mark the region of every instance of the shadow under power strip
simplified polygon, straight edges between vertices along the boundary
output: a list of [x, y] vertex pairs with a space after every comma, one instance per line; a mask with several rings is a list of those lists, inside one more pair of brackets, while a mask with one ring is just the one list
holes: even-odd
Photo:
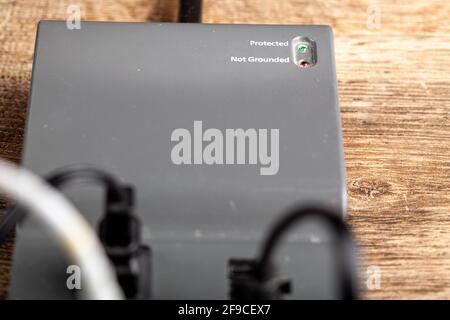
[[[228, 263], [231, 258], [255, 256], [265, 231], [283, 211], [301, 203], [319, 203], [332, 208], [344, 217], [346, 209], [346, 190], [332, 32], [328, 26], [317, 26], [109, 23], [83, 22], [80, 30], [69, 30], [64, 22], [48, 21], [39, 23], [35, 54], [23, 161], [27, 168], [42, 175], [69, 164], [86, 163], [104, 168], [135, 187], [135, 211], [142, 223], [142, 238], [151, 248], [151, 299], [227, 299], [229, 294]], [[68, 265], [60, 249], [47, 234], [42, 226], [31, 217], [18, 227], [10, 294], [11, 299], [45, 298], [74, 299], [76, 291], [67, 289]], [[280, 274], [292, 279], [292, 291], [288, 298], [337, 298], [336, 277], [332, 246], [333, 238], [322, 224], [312, 220], [293, 229], [279, 253]], [[78, 185], [64, 192], [94, 226], [98, 223], [102, 210], [102, 190], [96, 187]]]

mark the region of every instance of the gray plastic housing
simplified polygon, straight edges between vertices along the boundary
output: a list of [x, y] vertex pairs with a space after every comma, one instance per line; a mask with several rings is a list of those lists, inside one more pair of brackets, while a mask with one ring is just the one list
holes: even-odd
[[[26, 167], [42, 175], [69, 164], [86, 163], [99, 166], [114, 173], [123, 181], [134, 185], [137, 193], [136, 210], [144, 225], [143, 238], [153, 249], [152, 293], [155, 299], [224, 299], [228, 297], [227, 260], [232, 257], [255, 257], [264, 233], [285, 210], [297, 204], [314, 202], [333, 207], [344, 216], [346, 209], [346, 189], [332, 31], [326, 26], [106, 23], [82, 22], [80, 30], [69, 30], [64, 21], [46, 21], [39, 24], [35, 53], [23, 161]], [[175, 144], [171, 139], [172, 130], [183, 127], [193, 132], [194, 121], [202, 121], [204, 129], [279, 129], [279, 171], [273, 175], [260, 175], [260, 165], [242, 164], [216, 164], [176, 165], [171, 160], [171, 151]], [[44, 227], [31, 218], [19, 226], [14, 256], [10, 299], [62, 299], [75, 297], [66, 287], [67, 261]], [[312, 221], [295, 229], [280, 254], [281, 274], [293, 279], [293, 298], [337, 298], [334, 260], [327, 228]], [[90, 186], [75, 186], [66, 192], [94, 226], [102, 214], [102, 189]], [[316, 65], [306, 69], [299, 68], [292, 60], [291, 40], [301, 36], [314, 40], [317, 58]], [[249, 57], [270, 58], [289, 58], [289, 62], [249, 62]], [[277, 42], [288, 45], [250, 45], [254, 43]], [[231, 57], [245, 57], [248, 62], [235, 62]]]

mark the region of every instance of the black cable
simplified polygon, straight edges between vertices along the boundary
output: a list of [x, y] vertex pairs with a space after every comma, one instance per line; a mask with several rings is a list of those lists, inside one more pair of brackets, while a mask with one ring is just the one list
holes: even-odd
[[4, 214], [1, 218], [0, 223], [0, 246], [3, 245], [11, 232], [14, 229], [18, 222], [19, 222], [23, 219], [25, 215], [24, 213], [25, 211], [17, 205], [14, 205], [13, 207], [7, 208], [5, 213]]
[[[112, 201], [120, 203], [126, 203], [127, 199], [127, 194], [116, 178], [107, 172], [103, 170], [85, 165], [71, 165], [55, 171], [46, 176], [45, 179], [48, 183], [57, 188], [60, 188], [70, 182], [81, 181], [97, 183], [105, 186]], [[10, 233], [15, 227], [26, 215], [26, 211], [19, 205], [12, 205], [5, 213], [0, 221], [0, 246], [4, 243]]]
[[180, 0], [179, 3], [179, 13], [178, 20], [179, 22], [188, 23], [200, 23], [201, 21], [202, 9], [202, 0]]
[[[114, 266], [118, 280], [127, 299], [148, 299], [150, 295], [150, 287], [151, 249], [141, 242], [141, 221], [133, 214], [134, 200], [133, 187], [121, 183], [116, 177], [101, 169], [83, 165], [76, 165], [63, 168], [53, 172], [45, 177], [46, 181], [55, 188], [62, 188], [68, 184], [82, 181], [103, 185], [106, 190], [105, 212], [99, 223], [99, 237], [109, 258]], [[26, 210], [15, 204], [6, 214], [0, 222], [0, 245], [14, 228], [18, 221], [26, 216]]]
[[98, 227], [100, 239], [108, 256], [115, 268], [118, 281], [127, 299], [148, 299], [150, 295], [151, 249], [141, 242], [141, 221], [133, 214], [134, 204], [134, 193], [132, 187], [121, 183], [117, 178], [105, 171], [96, 168], [84, 166], [70, 166], [54, 172], [45, 178], [54, 187], [60, 188], [69, 183], [80, 181], [90, 182], [103, 185], [106, 189], [105, 213], [101, 219]]
[[84, 165], [75, 165], [62, 168], [47, 175], [45, 179], [48, 183], [57, 188], [61, 188], [68, 183], [81, 182], [90, 182], [99, 184], [105, 187], [110, 197], [117, 202], [122, 203], [126, 203], [128, 200], [128, 196], [123, 186], [116, 177], [104, 170]]
[[267, 236], [263, 241], [260, 252], [256, 259], [237, 258], [233, 258], [229, 260], [230, 296], [231, 299], [240, 300], [265, 300], [280, 299], [286, 294], [291, 292], [291, 285], [290, 281], [281, 278], [276, 275], [276, 270], [274, 262], [274, 255], [282, 240], [286, 233], [298, 223], [309, 217], [316, 217], [320, 218], [329, 224], [337, 234], [337, 241], [334, 241], [338, 276], [342, 295], [342, 299], [351, 300], [357, 298], [357, 283], [353, 252], [353, 243], [350, 231], [337, 213], [318, 206], [303, 206], [295, 209], [283, 216], [273, 226], [269, 231]]
[[261, 251], [256, 265], [257, 275], [262, 278], [270, 276], [272, 269], [272, 261], [274, 254], [286, 232], [296, 224], [308, 217], [317, 217], [326, 221], [333, 229], [337, 236], [336, 247], [336, 260], [338, 273], [338, 278], [341, 283], [341, 290], [343, 299], [357, 299], [357, 287], [354, 272], [353, 243], [351, 234], [347, 226], [336, 213], [320, 207], [312, 206], [305, 207], [301, 207], [292, 211], [286, 215], [273, 226], [268, 236], [263, 243]]

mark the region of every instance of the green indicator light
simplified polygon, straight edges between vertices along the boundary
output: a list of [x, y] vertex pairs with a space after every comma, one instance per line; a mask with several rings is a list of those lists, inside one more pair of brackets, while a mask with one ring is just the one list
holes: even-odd
[[307, 45], [299, 45], [297, 50], [302, 53], [306, 52], [309, 48], [308, 47]]

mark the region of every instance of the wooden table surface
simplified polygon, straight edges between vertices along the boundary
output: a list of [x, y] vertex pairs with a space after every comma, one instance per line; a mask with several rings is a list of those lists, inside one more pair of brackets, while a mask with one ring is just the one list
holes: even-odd
[[[326, 1], [286, 0], [204, 0], [203, 22], [219, 23], [328, 24], [334, 29], [342, 122], [343, 126], [348, 188], [349, 221], [359, 243], [361, 251], [361, 283], [366, 298], [424, 299], [439, 298], [450, 299], [450, 22], [450, 2], [446, 0], [437, 1], [339, 0]], [[19, 162], [27, 108], [27, 99], [30, 80], [36, 23], [42, 19], [67, 19], [67, 5], [80, 4], [83, 19], [125, 21], [176, 21], [177, 1], [114, 0], [0, 0], [0, 157]], [[5, 297], [7, 293], [13, 238], [0, 251], [0, 297]], [[379, 267], [381, 279], [380, 288], [366, 287], [368, 267]]]

